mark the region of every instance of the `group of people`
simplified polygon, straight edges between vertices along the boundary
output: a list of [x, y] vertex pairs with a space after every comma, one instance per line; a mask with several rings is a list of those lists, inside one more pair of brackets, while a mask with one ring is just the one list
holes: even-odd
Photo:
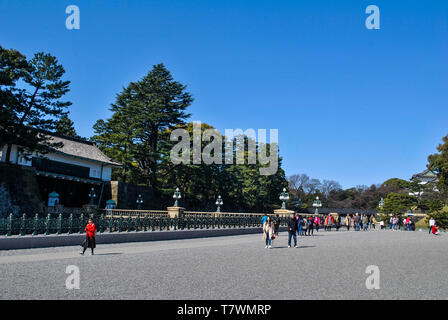
[[[294, 242], [294, 247], [297, 247], [297, 236], [310, 236], [314, 235], [314, 230], [319, 231], [319, 227], [323, 225], [325, 231], [330, 231], [333, 226], [338, 231], [341, 225], [341, 219], [338, 214], [335, 216], [330, 214], [324, 217], [316, 216], [308, 216], [308, 217], [297, 214], [291, 213], [288, 223], [288, 247], [292, 246], [292, 239]], [[272, 248], [272, 242], [278, 235], [281, 220], [277, 213], [272, 219], [268, 215], [263, 216], [261, 220], [263, 225], [263, 237], [265, 241], [265, 248]], [[367, 229], [369, 223], [375, 223], [374, 217], [372, 221], [372, 219], [365, 220], [366, 216], [363, 216], [362, 219], [358, 219], [358, 213], [352, 222], [359, 221], [353, 226], [359, 229], [360, 225]], [[349, 230], [352, 219], [348, 214], [346, 220], [347, 226], [347, 230]]]
[[401, 231], [402, 228], [407, 231], [415, 231], [415, 223], [413, 218], [408, 216], [405, 220], [402, 217], [394, 215], [390, 217], [389, 222], [389, 229], [395, 231]]
[[[376, 228], [377, 221], [374, 215], [361, 214], [357, 213], [352, 215], [347, 214], [342, 222], [340, 215], [333, 215], [329, 214], [323, 217], [319, 216], [304, 216], [297, 214], [291, 213], [287, 226], [288, 228], [288, 247], [292, 246], [292, 239], [294, 242], [294, 247], [297, 247], [297, 236], [310, 236], [314, 234], [314, 230], [319, 231], [320, 226], [323, 226], [326, 231], [330, 231], [333, 226], [337, 231], [344, 224], [348, 232], [352, 228], [356, 231], [372, 229]], [[272, 248], [272, 241], [277, 237], [281, 221], [278, 214], [272, 218], [266, 215], [262, 217], [263, 229], [263, 236], [266, 248]], [[393, 230], [400, 230], [403, 225], [405, 230], [415, 230], [415, 222], [412, 217], [408, 217], [404, 220], [394, 215], [390, 220], [390, 228]], [[430, 221], [430, 233], [437, 234], [439, 233], [437, 224], [432, 218]], [[381, 230], [384, 228], [384, 221], [380, 221]]]
[[357, 213], [354, 215], [347, 215], [345, 219], [345, 225], [348, 231], [349, 231], [352, 226], [354, 230], [358, 231], [362, 230], [366, 231], [369, 229], [375, 229], [376, 224], [376, 220], [374, 216], [373, 215], [361, 214]]

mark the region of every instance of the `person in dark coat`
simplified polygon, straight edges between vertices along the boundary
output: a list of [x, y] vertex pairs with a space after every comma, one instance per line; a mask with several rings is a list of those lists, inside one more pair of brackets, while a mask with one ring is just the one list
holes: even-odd
[[291, 246], [291, 237], [293, 237], [294, 241], [294, 247], [297, 248], [297, 238], [296, 233], [298, 230], [298, 222], [296, 218], [295, 217], [294, 213], [292, 213], [288, 222], [288, 248], [292, 247]]
[[280, 224], [280, 219], [279, 214], [276, 214], [273, 220], [274, 226], [274, 235], [277, 236], [278, 236]]
[[91, 248], [91, 255], [94, 255], [94, 249], [96, 246], [95, 235], [96, 237], [96, 227], [94, 223], [92, 218], [90, 218], [87, 225], [84, 230], [86, 232], [86, 236], [84, 241], [82, 245], [83, 247], [83, 251], [79, 254], [84, 255], [85, 252], [87, 248]]

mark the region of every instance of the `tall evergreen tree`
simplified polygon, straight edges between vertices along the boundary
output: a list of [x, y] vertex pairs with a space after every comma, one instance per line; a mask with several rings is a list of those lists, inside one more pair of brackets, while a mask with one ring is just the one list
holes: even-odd
[[[176, 125], [183, 124], [190, 115], [184, 111], [193, 101], [192, 95], [186, 91], [186, 86], [174, 80], [171, 74], [163, 64], [158, 64], [145, 76], [137, 82], [132, 82], [117, 95], [116, 102], [112, 105], [111, 110], [114, 114], [109, 120], [97, 122], [95, 126], [95, 140], [100, 142], [104, 145], [115, 145], [114, 153], [120, 149], [121, 154], [126, 153], [126, 162], [136, 163], [140, 171], [140, 175], [146, 184], [157, 188], [157, 182], [156, 175], [160, 158], [160, 138], [161, 132]], [[121, 131], [126, 122], [126, 145], [121, 144]]]
[[69, 118], [67, 114], [63, 115], [56, 125], [55, 133], [58, 134], [70, 137], [79, 138], [74, 127], [74, 122]]
[[[448, 195], [448, 135], [442, 138], [443, 142], [437, 147], [438, 153], [433, 154], [428, 157], [429, 164], [427, 166], [430, 170], [437, 174], [438, 180], [438, 188], [447, 199]], [[447, 205], [448, 205], [448, 200], [445, 199]]]
[[60, 65], [55, 57], [41, 52], [35, 54], [33, 58], [28, 61], [24, 60], [24, 56], [13, 50], [5, 50], [1, 48], [0, 53], [1, 67], [0, 71], [2, 80], [1, 87], [2, 110], [1, 117], [5, 124], [1, 126], [2, 143], [7, 145], [6, 161], [10, 161], [10, 156], [12, 144], [16, 144], [23, 150], [27, 152], [37, 151], [43, 153], [47, 152], [49, 148], [57, 146], [49, 141], [47, 136], [38, 134], [37, 130], [54, 131], [59, 120], [65, 113], [65, 108], [69, 106], [70, 102], [62, 101], [62, 97], [69, 91], [69, 81], [60, 80], [65, 72], [64, 68]]

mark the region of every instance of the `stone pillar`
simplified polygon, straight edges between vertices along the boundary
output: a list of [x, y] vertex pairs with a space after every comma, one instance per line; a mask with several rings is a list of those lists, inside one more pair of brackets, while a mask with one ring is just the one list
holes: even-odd
[[290, 214], [295, 212], [293, 210], [283, 209], [275, 209], [274, 211], [274, 215], [278, 214], [281, 217], [285, 217], [283, 216], [289, 217]]
[[176, 217], [180, 218], [183, 215], [185, 208], [181, 207], [167, 207], [169, 217], [172, 218]]

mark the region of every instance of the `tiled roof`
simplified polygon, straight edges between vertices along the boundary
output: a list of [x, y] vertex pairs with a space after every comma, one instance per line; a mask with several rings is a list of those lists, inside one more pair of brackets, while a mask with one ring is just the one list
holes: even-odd
[[411, 180], [422, 177], [423, 178], [432, 178], [436, 179], [437, 177], [437, 175], [433, 172], [428, 169], [427, 169], [422, 172], [417, 174], [414, 174], [411, 179]]
[[114, 166], [121, 166], [121, 163], [115, 161], [108, 157], [97, 147], [95, 143], [80, 139], [62, 136], [51, 133], [45, 132], [46, 135], [50, 136], [50, 143], [61, 143], [64, 145], [62, 147], [54, 149], [54, 152], [74, 157], [88, 160], [92, 160], [106, 164]]

